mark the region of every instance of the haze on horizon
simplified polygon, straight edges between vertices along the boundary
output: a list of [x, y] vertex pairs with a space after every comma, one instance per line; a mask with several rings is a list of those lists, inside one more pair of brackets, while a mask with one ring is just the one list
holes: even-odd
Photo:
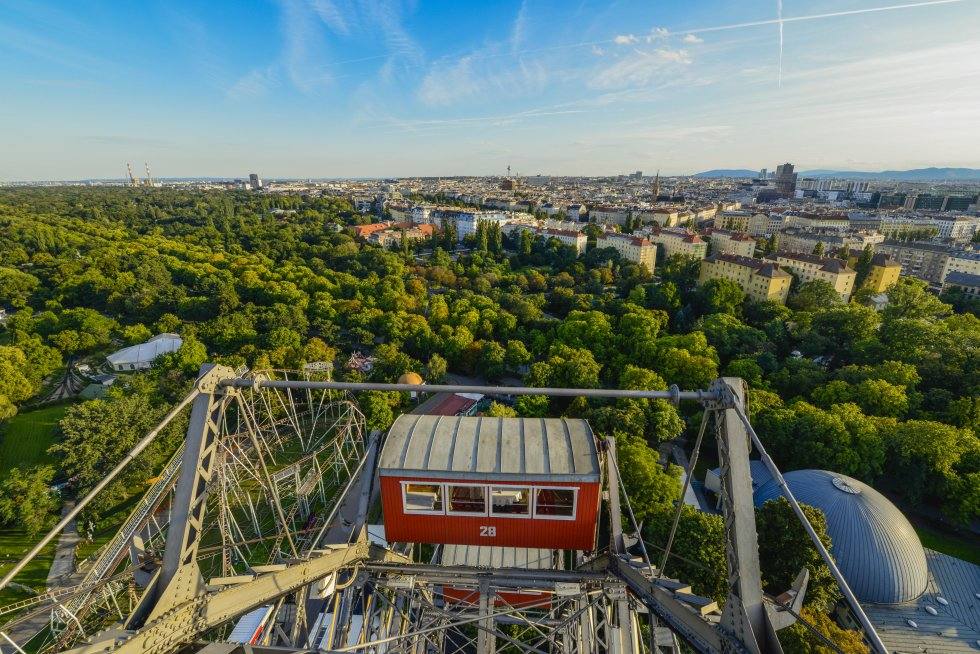
[[6, 91], [0, 105], [0, 180], [121, 178], [128, 160], [138, 169], [148, 160], [155, 176], [242, 176], [253, 170], [267, 177], [357, 177], [500, 174], [510, 167], [521, 174], [594, 175], [633, 171], [685, 174], [713, 168], [770, 167], [789, 159], [800, 169], [882, 170], [940, 166], [980, 167], [980, 0], [848, 0], [663, 3], [532, 0], [480, 3], [343, 0], [296, 0], [195, 3], [158, 1], [140, 4], [0, 1], [0, 78]]

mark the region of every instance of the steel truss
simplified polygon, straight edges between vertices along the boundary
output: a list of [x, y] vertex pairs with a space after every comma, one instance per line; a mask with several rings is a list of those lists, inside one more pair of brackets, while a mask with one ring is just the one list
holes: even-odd
[[[750, 447], [763, 448], [745, 416], [745, 387], [740, 379], [722, 379], [704, 391], [624, 391], [593, 389], [538, 389], [338, 383], [286, 371], [243, 375], [219, 366], [205, 366], [195, 389], [180, 406], [192, 406], [184, 448], [168, 464], [112, 540], [100, 550], [75, 588], [50, 592], [32, 604], [0, 608], [0, 614], [26, 610], [0, 632], [5, 639], [24, 618], [50, 610], [52, 639], [38, 649], [53, 651], [76, 645], [72, 652], [291, 652], [454, 653], [588, 654], [680, 651], [679, 637], [700, 652], [781, 653], [776, 631], [792, 623], [805, 593], [805, 577], [793, 590], [795, 598], [789, 607], [772, 603], [762, 593], [748, 463]], [[713, 600], [697, 596], [687, 584], [664, 576], [646, 555], [632, 555], [626, 544], [642, 541], [627, 497], [622, 494], [614, 442], [605, 443], [604, 453], [610, 532], [597, 553], [559, 553], [560, 567], [550, 570], [498, 569], [439, 565], [439, 547], [377, 542], [364, 529], [372, 493], [380, 436], [364, 437], [364, 420], [346, 392], [350, 390], [446, 391], [698, 400], [705, 408], [705, 422], [714, 421], [720, 457], [729, 587], [723, 611]], [[253, 642], [246, 645], [225, 642], [231, 622], [260, 607], [269, 607], [267, 623]], [[821, 550], [849, 600], [853, 597], [826, 551]], [[885, 652], [872, 628], [867, 633], [876, 652]], [[764, 461], [781, 477], [763, 449]], [[76, 513], [95, 495], [82, 499]]]

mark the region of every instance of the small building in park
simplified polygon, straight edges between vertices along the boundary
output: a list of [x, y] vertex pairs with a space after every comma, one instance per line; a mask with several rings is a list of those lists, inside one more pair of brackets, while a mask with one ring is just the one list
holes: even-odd
[[115, 372], [124, 372], [149, 369], [156, 358], [162, 355], [177, 351], [181, 347], [183, 340], [179, 335], [171, 333], [162, 333], [143, 343], [126, 347], [111, 354], [106, 357], [107, 361]]
[[595, 547], [600, 497], [600, 459], [595, 437], [586, 420], [441, 416], [404, 414], [395, 421], [387, 435], [379, 461], [379, 474], [386, 535], [390, 542], [434, 543], [527, 548], [591, 550]]

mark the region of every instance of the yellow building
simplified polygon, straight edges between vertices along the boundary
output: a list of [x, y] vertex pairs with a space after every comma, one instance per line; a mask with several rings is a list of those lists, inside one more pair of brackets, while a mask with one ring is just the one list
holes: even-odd
[[846, 261], [836, 258], [781, 251], [777, 251], [767, 257], [775, 261], [783, 268], [793, 273], [804, 283], [819, 280], [829, 283], [840, 295], [843, 301], [847, 302], [854, 290], [856, 278], [856, 271], [848, 267]]
[[708, 244], [696, 234], [688, 229], [673, 229], [651, 226], [640, 231], [654, 244], [663, 245], [665, 259], [677, 255], [699, 259], [703, 259], [707, 254]]
[[758, 301], [773, 301], [781, 304], [785, 303], [793, 277], [781, 268], [776, 262], [726, 254], [717, 254], [702, 260], [698, 285], [702, 285], [712, 279], [720, 278], [729, 280], [738, 284], [749, 298]]
[[902, 269], [901, 264], [893, 260], [884, 253], [878, 253], [873, 256], [869, 273], [861, 288], [868, 288], [876, 294], [882, 293], [888, 290], [892, 285], [898, 281]]
[[639, 264], [645, 267], [653, 274], [656, 260], [656, 246], [645, 238], [629, 235], [624, 235], [612, 233], [607, 233], [596, 237], [596, 248], [614, 248], [621, 254], [622, 258]]

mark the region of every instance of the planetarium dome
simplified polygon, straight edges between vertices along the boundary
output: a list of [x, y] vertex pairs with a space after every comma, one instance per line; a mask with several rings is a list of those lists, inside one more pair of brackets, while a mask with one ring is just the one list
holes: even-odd
[[[783, 476], [798, 501], [821, 509], [826, 516], [828, 532], [832, 540], [832, 553], [843, 575], [859, 600], [872, 603], [895, 604], [915, 599], [925, 591], [928, 580], [926, 556], [916, 532], [900, 510], [881, 494], [866, 484], [845, 475], [827, 471], [807, 469], [790, 472]], [[756, 507], [781, 496], [781, 489], [775, 480], [769, 480], [757, 489], [754, 495]]]

